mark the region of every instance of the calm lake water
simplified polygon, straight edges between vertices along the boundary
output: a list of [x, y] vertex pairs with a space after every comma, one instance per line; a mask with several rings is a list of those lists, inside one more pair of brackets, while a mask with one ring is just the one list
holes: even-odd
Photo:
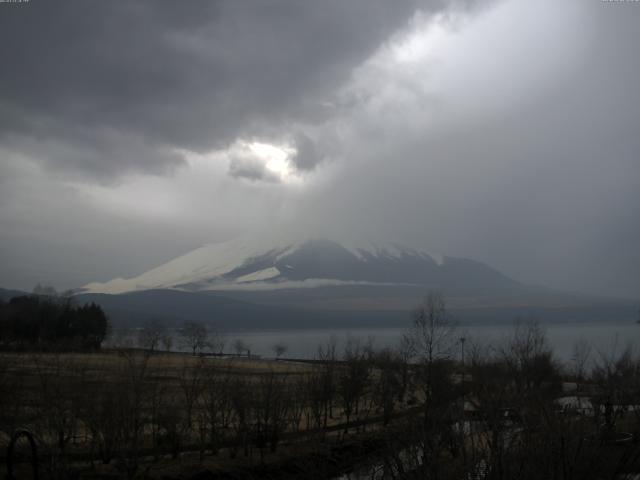
[[[407, 328], [358, 328], [354, 329], [299, 329], [225, 332], [223, 336], [225, 344], [224, 353], [233, 353], [233, 342], [239, 338], [249, 347], [251, 354], [266, 357], [274, 357], [272, 347], [279, 342], [287, 347], [284, 357], [293, 358], [315, 358], [319, 345], [325, 345], [334, 336], [337, 342], [337, 353], [342, 352], [342, 348], [349, 337], [355, 337], [366, 341], [371, 337], [375, 348], [393, 347], [397, 345], [402, 335], [407, 332]], [[640, 324], [568, 323], [541, 325], [559, 360], [567, 361], [571, 359], [574, 346], [577, 341], [584, 340], [590, 345], [592, 359], [622, 351], [630, 345], [636, 353], [640, 353]], [[467, 349], [472, 342], [497, 347], [504, 343], [515, 330], [515, 325], [478, 325], [476, 326], [459, 326], [452, 333], [452, 339], [466, 338]], [[134, 329], [126, 332], [120, 331], [106, 342], [112, 346], [134, 345], [137, 333]], [[177, 331], [173, 331], [173, 350], [180, 351], [187, 350], [182, 345]], [[460, 349], [456, 348], [457, 355]]]
[[[337, 338], [339, 352], [349, 336], [365, 339], [372, 338], [376, 348], [395, 347], [403, 334], [407, 332], [407, 328], [364, 328], [344, 330], [328, 329], [230, 332], [224, 333], [226, 344], [225, 350], [232, 351], [231, 343], [236, 339], [242, 339], [250, 348], [252, 354], [268, 357], [273, 356], [272, 346], [277, 343], [282, 343], [287, 346], [286, 357], [303, 358], [313, 358], [317, 351], [318, 345], [325, 344], [333, 335]], [[592, 348], [592, 355], [607, 354], [614, 352], [620, 352], [629, 346], [637, 350], [640, 345], [640, 324], [585, 324], [561, 324], [541, 325], [558, 358], [564, 361], [570, 360], [575, 342], [584, 338]], [[464, 337], [469, 341], [498, 347], [508, 336], [513, 334], [516, 327], [483, 325], [481, 326], [461, 326], [456, 328], [453, 334], [454, 338]]]

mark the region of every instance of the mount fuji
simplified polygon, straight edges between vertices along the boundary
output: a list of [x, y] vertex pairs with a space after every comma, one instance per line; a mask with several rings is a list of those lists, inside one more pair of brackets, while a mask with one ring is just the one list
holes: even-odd
[[478, 261], [435, 254], [394, 244], [352, 244], [325, 239], [316, 239], [293, 242], [268, 241], [256, 237], [203, 246], [133, 278], [90, 283], [78, 290], [77, 299], [82, 302], [95, 301], [103, 306], [116, 325], [139, 324], [149, 319], [159, 319], [175, 324], [188, 320], [212, 322], [224, 328], [273, 328], [391, 326], [406, 325], [411, 311], [429, 291], [440, 291], [445, 295], [448, 308], [457, 320], [465, 322], [511, 322], [518, 317], [536, 317], [543, 321], [593, 321], [632, 318], [636, 313], [630, 302], [569, 294], [523, 284]]
[[393, 244], [367, 244], [352, 246], [325, 239], [316, 239], [270, 246], [258, 246], [256, 240], [245, 240], [206, 245], [131, 279], [115, 279], [105, 283], [90, 283], [82, 288], [82, 292], [116, 294], [155, 289], [172, 289], [192, 292], [215, 291], [257, 291], [339, 286], [420, 286], [456, 294], [512, 293], [523, 286], [488, 266], [473, 260], [430, 254], [424, 251]]

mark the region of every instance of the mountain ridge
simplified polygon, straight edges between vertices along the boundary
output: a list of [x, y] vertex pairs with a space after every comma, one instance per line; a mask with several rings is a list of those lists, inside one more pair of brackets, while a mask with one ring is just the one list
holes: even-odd
[[470, 259], [430, 254], [423, 250], [404, 247], [394, 243], [380, 244], [345, 245], [332, 240], [319, 238], [300, 242], [261, 246], [255, 241], [235, 241], [206, 245], [132, 278], [116, 279], [102, 283], [95, 282], [85, 285], [80, 291], [86, 293], [119, 293], [155, 289], [175, 289], [187, 291], [198, 291], [244, 289], [310, 288], [320, 286], [348, 284], [377, 285], [387, 284], [408, 285], [420, 285], [431, 289], [464, 290], [466, 294], [485, 290], [506, 291], [517, 290], [522, 285], [489, 266]]

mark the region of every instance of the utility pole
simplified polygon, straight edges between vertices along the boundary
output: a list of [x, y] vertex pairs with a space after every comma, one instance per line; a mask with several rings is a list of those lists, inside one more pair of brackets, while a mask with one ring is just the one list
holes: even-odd
[[460, 424], [461, 426], [462, 448], [463, 461], [466, 467], [467, 461], [466, 449], [465, 440], [465, 431], [466, 427], [465, 410], [466, 403], [465, 396], [465, 369], [464, 346], [466, 341], [466, 337], [460, 337], [459, 340], [461, 347], [462, 380], [461, 381], [462, 407]]
[[461, 345], [461, 353], [462, 373], [462, 382], [464, 385], [465, 373], [465, 365], [464, 350], [464, 346], [466, 339], [465, 337], [460, 337], [459, 341]]
[[464, 346], [466, 341], [466, 337], [460, 337], [459, 340], [461, 347], [461, 353], [462, 375], [461, 383], [462, 397], [462, 412], [464, 417], [465, 399], [465, 367]]

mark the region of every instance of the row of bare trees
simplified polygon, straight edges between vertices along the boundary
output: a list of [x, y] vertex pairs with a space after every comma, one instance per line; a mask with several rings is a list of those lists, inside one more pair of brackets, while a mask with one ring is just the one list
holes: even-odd
[[[274, 452], [285, 435], [310, 435], [314, 438], [324, 438], [326, 427], [338, 425], [347, 432], [381, 409], [390, 415], [396, 402], [395, 373], [389, 351], [378, 357], [368, 345], [352, 338], [345, 347], [341, 362], [331, 342], [321, 349], [322, 359], [316, 364], [298, 371], [281, 366], [258, 371], [246, 371], [234, 362], [220, 359], [166, 356], [140, 350], [123, 350], [118, 353], [92, 357], [57, 353], [24, 355], [20, 363], [9, 364], [10, 357], [2, 358], [0, 430], [8, 435], [20, 426], [35, 433], [51, 477], [64, 476], [74, 460], [88, 457], [103, 464], [113, 464], [131, 479], [140, 471], [140, 458], [148, 456], [179, 456], [184, 450], [199, 451], [201, 456], [216, 454], [223, 446], [230, 455], [264, 456], [268, 452]], [[384, 375], [377, 373], [377, 364], [383, 366]]]
[[[201, 322], [192, 321], [186, 322], [178, 329], [170, 329], [161, 320], [149, 320], [136, 332], [135, 345], [151, 353], [166, 352], [171, 352], [177, 349], [183, 349], [194, 355], [206, 353], [218, 355], [222, 355], [227, 345], [237, 356], [250, 356], [250, 346], [241, 338], [234, 339], [228, 346], [224, 333]], [[285, 354], [288, 349], [287, 345], [281, 342], [276, 342], [271, 349], [276, 359]], [[121, 347], [128, 342], [121, 339], [116, 339], [115, 346]]]
[[[222, 333], [200, 322], [189, 321], [184, 323], [181, 328], [174, 332], [169, 329], [164, 323], [159, 320], [149, 320], [137, 331], [136, 345], [152, 354], [161, 350], [168, 352], [172, 351], [176, 347], [182, 347], [194, 355], [203, 353], [207, 351], [214, 353], [221, 354], [224, 349], [225, 343], [225, 339]], [[174, 345], [174, 336], [176, 332], [181, 345]]]

